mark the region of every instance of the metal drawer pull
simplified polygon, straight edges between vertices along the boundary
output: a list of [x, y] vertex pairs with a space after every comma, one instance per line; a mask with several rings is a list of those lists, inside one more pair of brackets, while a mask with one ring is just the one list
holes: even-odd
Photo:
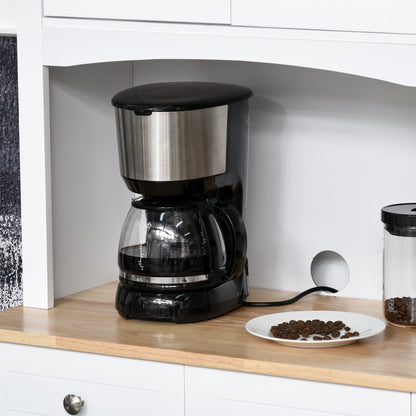
[[71, 415], [77, 415], [81, 410], [84, 404], [84, 400], [79, 396], [73, 394], [69, 394], [64, 398], [63, 403], [63, 405], [67, 413]]

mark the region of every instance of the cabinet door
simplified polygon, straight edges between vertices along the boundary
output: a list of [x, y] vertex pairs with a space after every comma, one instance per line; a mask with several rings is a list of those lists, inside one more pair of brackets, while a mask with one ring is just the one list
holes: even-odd
[[83, 398], [84, 404], [78, 415], [85, 416], [143, 415], [160, 416], [168, 414], [174, 416], [183, 416], [184, 410], [183, 366], [170, 364], [57, 350], [6, 344], [0, 344], [0, 414], [4, 416], [23, 414], [50, 416], [68, 415], [63, 406], [64, 397], [71, 394]]
[[357, 416], [410, 415], [410, 393], [390, 391], [285, 378], [192, 367], [185, 368], [186, 414], [202, 416], [292, 416], [348, 415]]
[[310, 29], [344, 31], [373, 32], [400, 33], [412, 34], [416, 33], [416, 3], [412, 0], [339, 0], [335, 1], [329, 0], [292, 0], [288, 1], [278, 0], [259, 0], [255, 2], [248, 0], [233, 0], [232, 7], [232, 25], [301, 29]]
[[82, 0], [44, 0], [44, 15], [52, 17], [67, 17], [101, 19], [149, 21], [186, 22], [228, 24], [230, 23], [230, 0], [211, 0], [207, 1], [177, 0], [173, 1], [167, 0], [120, 0], [116, 1]]

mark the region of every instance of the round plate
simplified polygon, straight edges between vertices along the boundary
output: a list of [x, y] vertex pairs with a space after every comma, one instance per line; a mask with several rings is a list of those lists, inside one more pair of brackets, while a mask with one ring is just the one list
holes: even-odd
[[[247, 322], [246, 326], [246, 330], [253, 335], [279, 343], [288, 346], [316, 348], [341, 346], [353, 343], [359, 340], [373, 336], [383, 331], [386, 326], [384, 322], [379, 319], [367, 315], [355, 313], [338, 311], [293, 311], [291, 312], [277, 313], [265, 315], [255, 318]], [[341, 321], [351, 328], [351, 331], [358, 331], [361, 335], [345, 339], [338, 339], [317, 341], [309, 340], [307, 341], [282, 339], [274, 337], [270, 334], [270, 328], [275, 325], [292, 320], [312, 320], [319, 319], [323, 321]]]

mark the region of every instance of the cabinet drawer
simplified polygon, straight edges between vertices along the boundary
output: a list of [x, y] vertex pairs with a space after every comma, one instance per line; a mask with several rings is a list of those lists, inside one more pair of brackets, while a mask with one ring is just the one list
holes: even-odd
[[85, 402], [79, 415], [111, 415], [124, 414], [128, 415], [141, 414], [152, 416], [157, 416], [158, 399], [156, 391], [113, 385], [108, 385], [61, 379], [26, 374], [12, 373], [6, 373], [5, 378], [7, 411], [19, 412], [40, 415], [54, 416], [67, 414], [63, 407], [63, 398], [69, 394], [73, 394], [82, 398]]
[[111, 1], [85, 0], [44, 0], [44, 16], [55, 17], [87, 18], [96, 19], [132, 20], [145, 21], [188, 22], [201, 23], [230, 24], [230, 0], [212, 0], [203, 2], [190, 0], [154, 0], [150, 1], [138, 0], [119, 0], [115, 2]]
[[411, 415], [414, 416], [416, 416], [416, 393], [412, 393], [412, 411]]
[[63, 406], [64, 397], [71, 394], [80, 397], [85, 401], [79, 416], [141, 415], [160, 416], [168, 414], [172, 416], [183, 416], [184, 408], [184, 373], [183, 366], [131, 359], [24, 346], [5, 344], [0, 344], [0, 356], [8, 358], [0, 363], [0, 415], [5, 416], [24, 414], [50, 416], [68, 415]]
[[410, 416], [411, 398], [410, 393], [384, 390], [294, 379], [193, 367], [187, 367], [185, 371], [186, 389], [186, 414], [204, 416], [319, 416], [323, 415], [330, 416], [342, 415], [347, 416], [389, 416], [393, 415]]
[[412, 34], [416, 33], [416, 3], [412, 0], [339, 0], [335, 1], [329, 0], [259, 0], [255, 2], [248, 0], [233, 0], [232, 7], [232, 25], [301, 29], [369, 32], [392, 33], [401, 33]]

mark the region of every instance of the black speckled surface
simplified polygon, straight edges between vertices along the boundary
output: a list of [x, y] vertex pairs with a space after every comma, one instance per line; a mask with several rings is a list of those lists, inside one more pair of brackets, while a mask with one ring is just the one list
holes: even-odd
[[22, 288], [21, 232], [20, 178], [19, 161], [18, 99], [17, 68], [17, 46], [15, 37], [0, 36], [0, 310], [5, 309], [22, 304], [23, 293]]

